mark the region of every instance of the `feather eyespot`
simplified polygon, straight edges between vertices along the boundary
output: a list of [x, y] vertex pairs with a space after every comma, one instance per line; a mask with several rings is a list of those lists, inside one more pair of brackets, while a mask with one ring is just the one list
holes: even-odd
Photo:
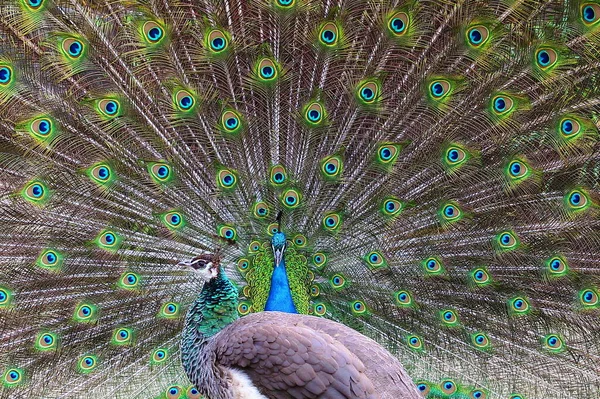
[[283, 204], [286, 208], [291, 209], [297, 208], [300, 204], [301, 199], [301, 195], [299, 191], [295, 189], [287, 189], [282, 195], [281, 200]]
[[322, 176], [327, 180], [337, 180], [340, 176], [342, 172], [343, 167], [343, 163], [342, 158], [336, 155], [332, 155], [323, 159], [321, 162], [321, 168]]
[[164, 225], [168, 228], [172, 230], [177, 230], [182, 228], [186, 225], [184, 216], [181, 212], [172, 210], [159, 216], [160, 217]]
[[83, 55], [85, 47], [82, 41], [74, 38], [67, 38], [62, 41], [62, 48], [65, 54], [69, 57], [73, 59], [79, 58]]
[[367, 308], [364, 302], [360, 300], [356, 300], [351, 303], [351, 309], [353, 314], [358, 315], [366, 314]]
[[151, 360], [150, 363], [156, 365], [156, 364], [160, 364], [164, 362], [168, 359], [168, 352], [166, 349], [160, 348], [154, 351], [151, 356]]
[[559, 335], [555, 334], [549, 334], [542, 338], [542, 342], [543, 348], [552, 353], [559, 353], [564, 351], [565, 347], [563, 339]]
[[235, 173], [231, 170], [227, 169], [221, 169], [217, 175], [217, 182], [220, 188], [227, 190], [234, 189], [237, 184], [237, 177]]
[[312, 297], [318, 297], [320, 294], [320, 289], [318, 285], [314, 284], [310, 287], [310, 293]]
[[301, 234], [298, 234], [294, 236], [293, 241], [294, 245], [299, 248], [302, 248], [306, 246], [307, 240], [305, 236]]
[[92, 355], [86, 355], [82, 357], [81, 357], [78, 363], [78, 368], [79, 372], [86, 374], [94, 370], [98, 365], [98, 359], [96, 356]]
[[439, 100], [445, 97], [450, 93], [451, 85], [450, 81], [442, 80], [435, 80], [429, 84], [429, 91], [431, 95], [434, 99]]
[[498, 95], [492, 98], [492, 104], [494, 112], [498, 115], [505, 115], [511, 111], [514, 107], [514, 103], [513, 99], [508, 96], [504, 95]]
[[419, 337], [415, 335], [411, 335], [406, 338], [406, 341], [409, 347], [414, 350], [422, 350], [423, 348], [423, 340]]
[[383, 144], [378, 147], [377, 156], [377, 161], [383, 165], [393, 165], [397, 159], [402, 147], [398, 144], [394, 144], [388, 143], [387, 144]]
[[364, 84], [359, 88], [359, 95], [361, 99], [362, 100], [367, 103], [371, 103], [375, 101], [377, 97], [378, 93], [378, 88], [376, 84], [372, 82], [368, 82]]
[[12, 70], [9, 66], [5, 65], [0, 65], [0, 86], [4, 86], [8, 85], [11, 81], [13, 76]]
[[147, 21], [143, 26], [142, 31], [143, 29], [145, 39], [152, 44], [156, 44], [160, 42], [164, 38], [165, 34], [164, 29], [157, 23], [153, 21]]
[[335, 46], [338, 42], [339, 34], [339, 30], [337, 26], [333, 22], [329, 22], [324, 24], [320, 31], [319, 36], [319, 40], [322, 44], [326, 46], [331, 47]]
[[482, 25], [478, 25], [472, 27], [468, 29], [466, 34], [469, 45], [476, 48], [481, 46], [487, 42], [489, 38], [490, 34], [488, 28]]
[[128, 345], [132, 343], [133, 341], [133, 330], [132, 330], [128, 328], [118, 328], [114, 331], [113, 335], [112, 344], [115, 345]]
[[283, 8], [290, 8], [295, 5], [295, 0], [274, 0], [276, 5]]
[[89, 303], [85, 302], [77, 305], [74, 311], [73, 318], [76, 322], [88, 323], [93, 322], [97, 320], [98, 313], [98, 309], [96, 305]]
[[335, 274], [335, 275], [331, 277], [330, 281], [332, 288], [336, 289], [340, 289], [344, 287], [346, 284], [346, 280], [344, 276], [340, 274]]
[[242, 119], [240, 114], [233, 110], [229, 109], [223, 112], [221, 116], [221, 124], [222, 128], [226, 133], [231, 134], [236, 134], [240, 132], [242, 128]]
[[495, 241], [496, 245], [500, 251], [510, 251], [514, 250], [518, 248], [520, 244], [519, 240], [517, 236], [514, 232], [510, 231], [506, 231], [497, 235]]
[[237, 309], [239, 314], [243, 316], [248, 314], [251, 313], [251, 307], [250, 303], [246, 301], [241, 301], [243, 302], [240, 302]]
[[508, 168], [509, 174], [511, 178], [516, 179], [520, 179], [524, 177], [528, 174], [528, 168], [526, 164], [518, 160], [513, 160], [515, 161], [510, 162]]
[[445, 159], [448, 164], [453, 166], [461, 163], [465, 161], [467, 157], [467, 155], [465, 151], [458, 147], [452, 146], [446, 150], [445, 157]]
[[442, 264], [440, 260], [434, 257], [430, 257], [430, 258], [425, 259], [422, 263], [424, 269], [427, 274], [432, 275], [438, 275], [443, 273], [444, 271]]
[[309, 125], [314, 126], [320, 125], [324, 120], [325, 112], [325, 108], [320, 102], [314, 102], [309, 104], [309, 105], [305, 107], [304, 116]]
[[451, 395], [455, 393], [458, 389], [456, 383], [455, 383], [451, 380], [445, 380], [440, 383], [440, 386], [443, 393], [447, 395]]
[[40, 181], [32, 181], [24, 187], [21, 193], [22, 197], [29, 202], [36, 205], [43, 205], [48, 199], [50, 195], [49, 191], [44, 183]]
[[509, 399], [524, 399], [524, 397], [522, 395], [518, 394], [514, 394], [512, 395], [511, 395]]
[[479, 332], [471, 335], [471, 340], [474, 346], [478, 349], [488, 349], [490, 346], [490, 340], [486, 333]]
[[178, 303], [172, 302], [168, 302], [164, 304], [163, 304], [160, 311], [159, 316], [159, 317], [169, 319], [175, 319], [179, 317], [180, 313], [180, 306]]
[[228, 46], [228, 39], [225, 34], [221, 31], [217, 29], [211, 31], [208, 35], [208, 42], [210, 50], [214, 53], [220, 53], [226, 50]]
[[456, 312], [452, 310], [443, 310], [441, 313], [441, 318], [443, 323], [448, 326], [455, 326], [459, 324], [458, 316]]
[[491, 278], [489, 274], [485, 269], [481, 268], [477, 268], [470, 272], [470, 275], [473, 282], [474, 283], [479, 286], [483, 286], [487, 285], [491, 282]]
[[340, 214], [336, 213], [329, 213], [324, 216], [322, 220], [322, 225], [325, 230], [330, 232], [334, 232], [338, 231], [341, 227], [342, 221]]
[[576, 189], [571, 191], [567, 195], [567, 201], [568, 207], [572, 210], [576, 211], [580, 211], [586, 209], [590, 204], [587, 195], [581, 190]]
[[4, 287], [0, 287], [0, 308], [4, 308], [8, 306], [10, 304], [12, 297], [12, 293], [9, 289]]
[[121, 275], [118, 285], [122, 288], [127, 289], [136, 289], [140, 288], [141, 284], [141, 280], [140, 276], [136, 273], [132, 272], [126, 272]]
[[326, 262], [327, 262], [327, 258], [325, 254], [321, 252], [320, 252], [313, 254], [312, 260], [313, 264], [318, 268], [320, 269], [325, 266]]
[[17, 368], [9, 368], [5, 373], [3, 377], [3, 381], [5, 385], [9, 386], [9, 387], [18, 385], [23, 382], [24, 374], [22, 370]]
[[326, 314], [327, 310], [326, 305], [322, 303], [316, 303], [314, 307], [314, 311], [315, 315], [320, 316], [322, 316]]
[[269, 215], [269, 209], [266, 203], [262, 201], [260, 201], [255, 203], [253, 209], [253, 216], [259, 219], [263, 219]]
[[257, 253], [260, 249], [261, 244], [257, 241], [252, 241], [249, 245], [249, 252], [252, 254]]
[[596, 24], [600, 19], [600, 5], [595, 3], [584, 3], [581, 8], [581, 16], [583, 20], [584, 24], [590, 26]]
[[58, 337], [54, 333], [45, 332], [47, 333], [42, 333], [38, 335], [36, 341], [35, 346], [37, 350], [42, 351], [49, 351], [56, 350], [58, 346]]
[[172, 168], [169, 164], [162, 162], [151, 162], [147, 168], [149, 173], [152, 179], [157, 183], [166, 183], [172, 180], [174, 175]]
[[171, 386], [167, 388], [166, 393], [166, 398], [169, 399], [179, 399], [183, 393], [183, 390], [178, 386]]
[[110, 251], [114, 251], [118, 249], [122, 240], [120, 236], [116, 233], [109, 230], [107, 230], [100, 233], [96, 239], [96, 243], [99, 248]]
[[408, 291], [402, 290], [395, 293], [394, 296], [396, 304], [401, 307], [411, 307], [413, 304], [413, 300], [411, 295]]
[[56, 271], [60, 269], [62, 265], [63, 261], [63, 255], [57, 251], [53, 249], [45, 249], [40, 255], [37, 260], [36, 265], [41, 268]]
[[229, 241], [235, 241], [237, 238], [237, 231], [233, 227], [225, 225], [220, 225], [222, 226], [218, 226], [217, 231], [219, 236]]
[[278, 75], [277, 65], [270, 59], [265, 58], [258, 62], [257, 73], [260, 78], [265, 81], [272, 81], [276, 79]]
[[181, 89], [183, 90], [178, 90], [175, 94], [173, 98], [175, 105], [180, 111], [189, 111], [193, 109], [196, 103], [195, 96], [191, 92]]
[[541, 48], [536, 53], [536, 62], [539, 67], [544, 70], [550, 68], [556, 64], [558, 59], [558, 55], [556, 51], [550, 48]]
[[406, 13], [402, 12], [398, 12], [393, 15], [389, 18], [388, 25], [389, 30], [396, 36], [401, 36], [405, 34], [409, 25], [410, 21], [409, 17]]
[[475, 389], [470, 392], [470, 398], [473, 399], [487, 399], [487, 394], [484, 390], [480, 389]]
[[421, 381], [416, 383], [417, 389], [423, 397], [426, 397], [429, 393], [431, 389], [428, 383]]
[[193, 386], [192, 386], [188, 388], [187, 393], [187, 398], [190, 399], [201, 399], [202, 397], [198, 389]]
[[528, 300], [523, 297], [518, 296], [513, 298], [509, 299], [508, 303], [509, 307], [509, 312], [513, 315], [517, 316], [527, 314], [530, 310], [530, 306]]
[[30, 9], [35, 10], [36, 10], [40, 9], [44, 2], [44, 0], [27, 0], [27, 5]]
[[98, 102], [98, 109], [104, 116], [112, 118], [118, 116], [120, 109], [120, 105], [119, 101], [112, 99], [103, 99]]
[[365, 255], [364, 259], [366, 262], [368, 267], [372, 270], [376, 270], [380, 269], [387, 268], [388, 265], [386, 260], [382, 253], [378, 251], [372, 251]]
[[573, 137], [578, 135], [581, 130], [581, 125], [576, 119], [568, 118], [563, 118], [560, 123], [560, 132], [562, 136], [567, 137]]
[[596, 290], [594, 289], [588, 288], [590, 289], [585, 289], [581, 291], [579, 295], [580, 301], [583, 306], [587, 308], [596, 307], [600, 304], [600, 301], [599, 296]]

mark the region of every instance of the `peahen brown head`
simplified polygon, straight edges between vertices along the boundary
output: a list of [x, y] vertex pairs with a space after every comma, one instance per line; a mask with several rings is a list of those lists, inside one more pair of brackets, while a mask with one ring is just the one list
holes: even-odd
[[197, 273], [206, 281], [208, 281], [218, 276], [220, 265], [220, 257], [218, 253], [206, 253], [197, 256], [193, 258], [189, 261], [182, 261], [177, 265], [191, 267]]

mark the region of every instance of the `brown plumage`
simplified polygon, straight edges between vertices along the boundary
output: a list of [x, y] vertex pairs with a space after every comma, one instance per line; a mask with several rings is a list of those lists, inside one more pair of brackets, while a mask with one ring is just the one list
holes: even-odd
[[377, 343], [352, 329], [330, 320], [306, 315], [300, 315], [277, 312], [263, 312], [249, 315], [232, 323], [215, 336], [208, 350], [215, 350], [218, 364], [242, 369], [265, 396], [278, 399], [297, 398], [312, 398], [335, 399], [347, 398], [416, 399], [421, 397], [399, 361]]

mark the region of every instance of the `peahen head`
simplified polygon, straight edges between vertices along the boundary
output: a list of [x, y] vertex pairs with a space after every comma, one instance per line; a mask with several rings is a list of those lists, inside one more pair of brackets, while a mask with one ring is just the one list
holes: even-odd
[[202, 254], [195, 257], [192, 260], [179, 262], [179, 266], [184, 266], [191, 267], [204, 281], [209, 281], [215, 278], [219, 274], [220, 260], [217, 254], [208, 254]]
[[275, 258], [275, 267], [277, 267], [281, 264], [286, 246], [286, 235], [282, 232], [278, 232], [273, 235], [271, 241], [272, 247]]

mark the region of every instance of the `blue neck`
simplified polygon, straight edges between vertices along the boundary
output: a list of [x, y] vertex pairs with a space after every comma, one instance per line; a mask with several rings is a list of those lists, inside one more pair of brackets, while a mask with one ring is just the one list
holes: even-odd
[[275, 267], [272, 275], [269, 296], [266, 303], [265, 311], [278, 311], [290, 313], [297, 313], [296, 309], [291, 296], [291, 292], [287, 275], [284, 258], [282, 259], [281, 264]]

